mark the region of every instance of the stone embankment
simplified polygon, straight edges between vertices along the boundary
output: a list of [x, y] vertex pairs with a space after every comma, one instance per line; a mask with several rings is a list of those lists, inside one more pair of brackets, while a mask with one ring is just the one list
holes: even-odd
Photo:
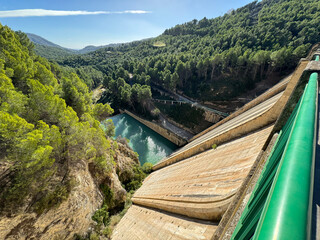
[[125, 113], [132, 117], [143, 124], [159, 134], [165, 138], [172, 142], [178, 146], [182, 146], [186, 144], [186, 140], [174, 133], [168, 130], [157, 124], [141, 118], [132, 113], [127, 110], [124, 110], [124, 114]]

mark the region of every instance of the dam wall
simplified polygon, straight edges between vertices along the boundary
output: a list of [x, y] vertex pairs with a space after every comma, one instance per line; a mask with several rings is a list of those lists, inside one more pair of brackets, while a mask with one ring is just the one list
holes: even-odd
[[186, 140], [182, 138], [176, 134], [164, 128], [157, 124], [141, 118], [132, 113], [127, 110], [124, 110], [124, 112], [141, 123], [148, 127], [162, 136], [178, 146], [182, 146], [186, 144]]
[[145, 180], [141, 188], [137, 190], [132, 199], [133, 203], [140, 205], [163, 210], [198, 219], [219, 221], [226, 210], [235, 193], [250, 170], [253, 163], [259, 154], [274, 125], [272, 125], [258, 131], [212, 149], [180, 162], [161, 169], [150, 174]]
[[238, 222], [240, 217], [246, 206], [254, 188], [266, 163], [272, 148], [276, 142], [278, 135], [277, 131], [281, 130], [285, 123], [287, 122], [288, 118], [301, 95], [303, 90], [303, 86], [305, 85], [305, 73], [308, 72], [307, 66], [310, 62], [302, 60], [296, 69], [292, 76], [293, 81], [297, 81], [296, 86], [290, 86], [289, 90], [291, 91], [289, 98], [272, 131], [266, 143], [268, 145], [266, 150], [262, 157], [255, 163], [251, 171], [246, 178], [232, 202], [231, 202], [218, 227], [215, 233], [211, 239], [215, 240], [222, 239], [226, 240], [229, 239], [235, 228]]
[[154, 172], [145, 179], [142, 186], [136, 191], [132, 199], [133, 205], [113, 232], [112, 239], [201, 239], [230, 239], [241, 214], [249, 199], [255, 185], [268, 158], [273, 147], [277, 143], [278, 132], [287, 121], [297, 101], [300, 97], [300, 91], [305, 83], [303, 79], [309, 74], [305, 71], [310, 59], [301, 59], [293, 74], [289, 76], [269, 90], [220, 122], [199, 134], [190, 142], [153, 167]]
[[204, 114], [203, 114], [206, 121], [213, 123], [217, 123], [221, 118], [221, 116], [211, 111], [204, 111]]

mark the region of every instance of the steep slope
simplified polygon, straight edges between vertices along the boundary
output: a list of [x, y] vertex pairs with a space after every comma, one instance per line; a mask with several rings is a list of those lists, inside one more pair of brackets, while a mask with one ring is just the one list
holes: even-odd
[[51, 42], [46, 39], [35, 34], [30, 33], [26, 33], [26, 34], [30, 40], [32, 42], [36, 44], [42, 45], [45, 46], [53, 47], [62, 48], [62, 47], [56, 44]]
[[[101, 126], [100, 122], [114, 112], [109, 105], [97, 104], [93, 106], [91, 95], [86, 84], [82, 82], [76, 74], [61, 68], [56, 64], [51, 63], [33, 53], [33, 45], [25, 34], [18, 32], [13, 32], [9, 27], [0, 25], [0, 190], [0, 239], [23, 239], [27, 238], [46, 239], [60, 239], [71, 238], [76, 233], [84, 234], [92, 226], [99, 226], [98, 232], [104, 229], [110, 212], [121, 211], [125, 203], [127, 193], [123, 186], [129, 191], [137, 188], [145, 175], [141, 170], [136, 154], [126, 146], [113, 140]], [[94, 212], [103, 205], [102, 210]], [[92, 217], [98, 224], [93, 224]]]

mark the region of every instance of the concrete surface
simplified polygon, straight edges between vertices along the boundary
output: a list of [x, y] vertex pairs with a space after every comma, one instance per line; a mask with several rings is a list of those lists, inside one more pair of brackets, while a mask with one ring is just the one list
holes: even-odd
[[228, 205], [244, 179], [247, 175], [263, 146], [271, 131], [273, 126], [270, 126], [256, 132], [217, 147], [180, 162], [154, 172], [144, 181], [142, 187], [137, 190], [132, 199], [133, 203], [163, 210], [200, 219], [209, 220], [220, 220]]
[[192, 219], [174, 214], [170, 214], [163, 211], [155, 211], [155, 210], [139, 206], [133, 205], [128, 211], [113, 232], [112, 237], [113, 240], [183, 240], [203, 240], [210, 239], [214, 232], [217, 226], [217, 223]]

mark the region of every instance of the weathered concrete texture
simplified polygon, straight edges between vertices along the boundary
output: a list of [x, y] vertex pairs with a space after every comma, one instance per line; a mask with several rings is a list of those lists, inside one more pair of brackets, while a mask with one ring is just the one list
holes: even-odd
[[160, 211], [156, 211], [151, 209], [133, 205], [113, 231], [112, 240], [164, 240], [168, 239], [173, 240], [179, 240], [183, 239], [187, 240], [210, 239], [214, 232], [218, 224], [210, 222], [192, 219], [185, 217]]
[[186, 144], [187, 141], [181, 137], [174, 133], [162, 127], [157, 124], [146, 120], [141, 118], [126, 110], [124, 112], [129, 115], [135, 119], [148, 127], [159, 134], [164, 137], [178, 146], [182, 146]]
[[223, 239], [230, 239], [237, 224], [254, 188], [257, 181], [261, 173], [271, 151], [278, 136], [278, 134], [274, 134], [270, 143], [265, 151], [261, 152], [257, 159], [253, 165], [249, 173], [243, 182], [239, 190], [234, 197], [223, 217], [220, 222], [219, 225], [214, 234], [212, 240], [216, 240], [220, 237]]
[[213, 123], [215, 123], [219, 121], [220, 118], [221, 120], [221, 116], [213, 112], [207, 111], [204, 112], [204, 117], [206, 121]]
[[166, 159], [165, 159], [154, 166], [153, 169], [156, 170], [169, 165], [178, 161], [182, 160], [202, 152], [206, 150], [210, 149], [213, 144], [220, 144], [256, 130], [275, 122], [279, 114], [270, 109], [278, 102], [283, 93], [282, 92], [263, 102], [225, 123], [216, 128], [181, 148], [172, 154]]
[[266, 128], [228, 143], [222, 145], [193, 157], [154, 172], [145, 180], [141, 188], [137, 191], [132, 199], [133, 203], [163, 210], [200, 219], [209, 220], [220, 220], [228, 205], [244, 179], [247, 175], [270, 133], [273, 125]]
[[310, 61], [307, 66], [305, 70], [307, 71], [314, 72], [320, 72], [320, 61]]

